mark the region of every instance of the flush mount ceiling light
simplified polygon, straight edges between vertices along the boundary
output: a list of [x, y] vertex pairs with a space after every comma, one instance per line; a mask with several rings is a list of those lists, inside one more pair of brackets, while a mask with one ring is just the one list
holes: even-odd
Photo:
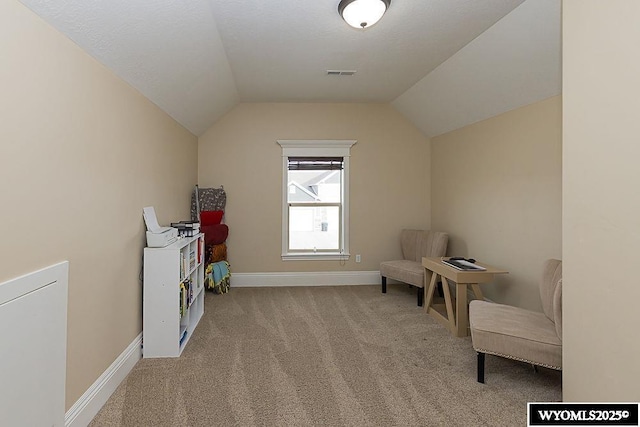
[[391, 0], [341, 0], [338, 6], [338, 11], [345, 21], [352, 27], [360, 29], [368, 28], [378, 22], [382, 17], [390, 5]]

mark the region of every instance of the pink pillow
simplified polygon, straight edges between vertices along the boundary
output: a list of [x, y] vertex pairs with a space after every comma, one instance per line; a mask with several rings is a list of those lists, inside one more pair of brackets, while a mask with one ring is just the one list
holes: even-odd
[[220, 224], [224, 213], [221, 209], [216, 211], [202, 211], [200, 214], [200, 218], [201, 226], [215, 225]]

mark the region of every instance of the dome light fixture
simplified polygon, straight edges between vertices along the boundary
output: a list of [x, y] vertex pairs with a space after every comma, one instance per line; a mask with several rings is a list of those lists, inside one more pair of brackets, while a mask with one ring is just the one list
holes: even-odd
[[391, 0], [341, 0], [338, 6], [339, 13], [345, 21], [351, 26], [358, 29], [365, 29], [377, 23], [382, 17], [390, 5]]

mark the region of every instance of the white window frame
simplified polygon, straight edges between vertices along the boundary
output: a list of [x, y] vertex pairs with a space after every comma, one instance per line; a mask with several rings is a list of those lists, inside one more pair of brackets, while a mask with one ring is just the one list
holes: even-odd
[[[350, 149], [358, 141], [354, 140], [276, 140], [282, 148], [283, 181], [282, 186], [282, 260], [348, 260], [350, 256], [349, 249], [349, 167]], [[343, 157], [342, 197], [341, 222], [342, 232], [340, 238], [340, 246], [343, 250], [332, 252], [288, 252], [289, 209], [288, 202], [288, 157]]]

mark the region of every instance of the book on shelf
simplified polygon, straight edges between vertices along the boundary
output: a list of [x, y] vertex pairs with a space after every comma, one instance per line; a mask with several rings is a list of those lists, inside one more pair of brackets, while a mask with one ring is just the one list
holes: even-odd
[[186, 257], [186, 255], [184, 252], [180, 252], [180, 280], [182, 280], [186, 277], [189, 272], [189, 261]]
[[487, 269], [468, 260], [456, 258], [450, 258], [448, 259], [442, 259], [442, 263], [458, 270], [467, 271], [484, 271]]
[[195, 249], [194, 249], [190, 251], [189, 256], [189, 271], [190, 271], [195, 267], [196, 263], [196, 253]]
[[187, 335], [187, 330], [186, 326], [181, 326], [180, 331], [179, 345], [182, 345]]
[[186, 308], [188, 308], [191, 306], [192, 298], [192, 291], [191, 286], [192, 288], [192, 283], [191, 279], [189, 279], [185, 281], [185, 294]]
[[183, 282], [180, 284], [179, 301], [179, 313], [181, 319], [185, 314], [186, 312], [186, 288]]

